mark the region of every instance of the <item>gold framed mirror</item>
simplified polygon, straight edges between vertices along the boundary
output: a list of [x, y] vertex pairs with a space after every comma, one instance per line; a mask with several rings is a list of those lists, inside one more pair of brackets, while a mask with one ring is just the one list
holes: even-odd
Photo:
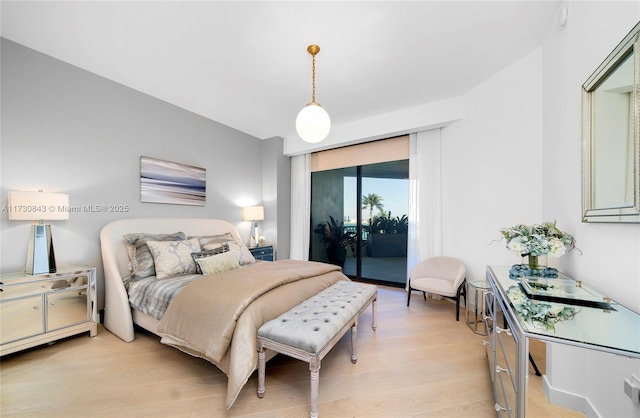
[[640, 223], [640, 87], [640, 23], [638, 23], [586, 81], [583, 85], [582, 100], [582, 144], [583, 222]]

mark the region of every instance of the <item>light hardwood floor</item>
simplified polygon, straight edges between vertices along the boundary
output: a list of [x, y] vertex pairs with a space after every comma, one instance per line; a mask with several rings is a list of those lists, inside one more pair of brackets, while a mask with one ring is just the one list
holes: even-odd
[[[142, 331], [136, 333], [135, 342], [127, 344], [100, 326], [98, 336], [91, 338], [84, 334], [49, 345], [1, 358], [0, 367], [1, 417], [239, 417], [307, 417], [309, 412], [309, 372], [307, 363], [280, 356], [267, 363], [265, 398], [259, 399], [256, 394], [257, 380], [255, 372], [230, 410], [225, 409], [226, 376], [210, 363], [161, 344], [158, 337]], [[358, 362], [354, 366], [349, 360], [349, 332], [323, 360], [320, 375], [319, 413], [322, 417], [496, 417], [483, 337], [470, 332], [463, 320], [455, 322], [455, 305], [446, 300], [423, 300], [417, 293], [408, 309], [404, 290], [379, 286], [378, 329], [372, 332], [370, 308], [361, 316], [358, 329]], [[528, 416], [551, 417], [580, 417], [585, 415], [547, 403], [541, 388], [541, 379], [530, 370]], [[530, 348], [544, 374], [544, 346], [539, 342]]]

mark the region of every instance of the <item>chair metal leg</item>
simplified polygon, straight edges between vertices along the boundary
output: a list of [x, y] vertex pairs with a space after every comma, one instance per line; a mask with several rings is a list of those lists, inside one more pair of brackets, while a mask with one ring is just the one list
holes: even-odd
[[462, 283], [457, 290], [456, 299], [456, 321], [459, 321], [460, 297], [464, 298], [465, 300], [464, 302], [466, 307], [466, 292], [465, 288], [466, 282], [466, 278]]
[[541, 374], [531, 354], [529, 352], [529, 358], [530, 362], [534, 369], [536, 376], [541, 376]]
[[[411, 293], [412, 291], [411, 287], [409, 287], [408, 292], [407, 303], [407, 307], [410, 306]], [[426, 301], [426, 292], [422, 292], [424, 300]]]

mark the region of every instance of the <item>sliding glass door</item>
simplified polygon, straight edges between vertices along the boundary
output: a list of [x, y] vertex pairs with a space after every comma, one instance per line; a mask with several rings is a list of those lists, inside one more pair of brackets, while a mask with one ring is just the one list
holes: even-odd
[[402, 286], [406, 283], [408, 212], [408, 160], [395, 161], [313, 172], [311, 207], [312, 226], [310, 259], [341, 265], [345, 274], [356, 279]]

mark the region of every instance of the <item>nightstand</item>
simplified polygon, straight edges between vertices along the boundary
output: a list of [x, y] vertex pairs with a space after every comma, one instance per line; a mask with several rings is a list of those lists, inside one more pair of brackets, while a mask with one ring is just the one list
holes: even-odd
[[88, 331], [92, 337], [97, 335], [98, 322], [96, 292], [96, 269], [92, 267], [80, 266], [59, 268], [57, 272], [33, 275], [22, 272], [0, 274], [0, 344], [0, 355], [8, 354]]
[[275, 257], [274, 256], [274, 249], [273, 245], [264, 245], [266, 246], [261, 246], [249, 248], [250, 251], [256, 260], [270, 261], [274, 261]]

